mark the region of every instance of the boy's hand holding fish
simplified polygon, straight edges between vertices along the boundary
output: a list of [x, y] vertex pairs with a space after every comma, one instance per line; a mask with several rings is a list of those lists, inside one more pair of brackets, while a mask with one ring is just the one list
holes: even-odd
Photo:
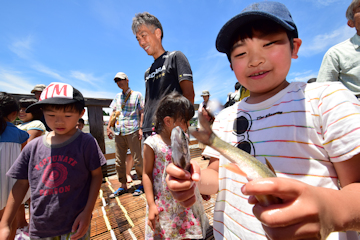
[[[330, 232], [338, 230], [334, 227], [338, 224], [341, 224], [341, 214], [339, 206], [325, 202], [336, 196], [339, 191], [311, 186], [302, 182], [296, 180], [283, 178], [268, 178], [264, 179], [256, 179], [245, 184], [241, 190], [244, 195], [252, 195], [248, 200], [250, 204], [255, 204], [253, 208], [253, 212], [257, 219], [261, 221], [264, 229], [270, 239], [325, 239]], [[283, 204], [276, 204], [265, 207], [258, 203], [254, 196], [260, 194], [270, 194], [281, 199]]]
[[[349, 176], [356, 176], [353, 172], [360, 167], [356, 166], [359, 156], [355, 157], [345, 162], [334, 164], [337, 168], [338, 175], [343, 187], [341, 190], [336, 190], [319, 187], [315, 187], [293, 179], [279, 178], [275, 177], [265, 178], [258, 178], [252, 179], [247, 176], [251, 181], [245, 184], [241, 189], [242, 193], [250, 196], [248, 200], [249, 204], [255, 204], [253, 210], [254, 215], [262, 222], [264, 230], [270, 239], [325, 239], [330, 233], [335, 231], [356, 230], [358, 227], [350, 223], [359, 218], [360, 207], [358, 203], [354, 207], [354, 204], [360, 196], [359, 187], [359, 179], [350, 179]], [[190, 207], [195, 201], [194, 196], [193, 185], [194, 181], [198, 181], [198, 186], [202, 194], [214, 194], [208, 192], [216, 189], [215, 194], [218, 188], [218, 175], [219, 159], [212, 158], [208, 168], [201, 171], [199, 167], [196, 163], [192, 163], [192, 168], [191, 173], [182, 170], [173, 165], [167, 167], [167, 179], [168, 185], [174, 197], [185, 206]], [[210, 125], [202, 132], [192, 130], [191, 134], [203, 143], [210, 145], [209, 139], [212, 133]], [[282, 201], [268, 205], [261, 204], [255, 196], [271, 196]], [[199, 116], [203, 126], [207, 123]]]

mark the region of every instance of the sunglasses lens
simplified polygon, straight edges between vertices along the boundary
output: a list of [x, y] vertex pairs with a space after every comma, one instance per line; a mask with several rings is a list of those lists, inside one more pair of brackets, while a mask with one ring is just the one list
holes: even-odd
[[242, 134], [246, 132], [246, 130], [248, 130], [249, 125], [249, 121], [243, 116], [238, 117], [235, 121], [234, 120], [233, 131], [237, 134]]
[[244, 141], [239, 143], [238, 144], [236, 147], [250, 154], [251, 154], [252, 147], [250, 143], [248, 141]]

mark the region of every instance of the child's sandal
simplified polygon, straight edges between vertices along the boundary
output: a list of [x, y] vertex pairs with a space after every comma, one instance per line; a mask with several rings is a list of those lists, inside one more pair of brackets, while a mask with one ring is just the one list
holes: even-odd
[[144, 193], [144, 189], [143, 186], [140, 186], [134, 191], [133, 196], [139, 196]]

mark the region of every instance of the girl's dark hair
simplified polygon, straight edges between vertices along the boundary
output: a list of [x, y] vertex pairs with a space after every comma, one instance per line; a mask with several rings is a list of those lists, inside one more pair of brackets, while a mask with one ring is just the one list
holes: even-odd
[[[288, 38], [290, 42], [290, 47], [292, 52], [294, 48], [293, 40], [294, 38], [294, 32], [289, 31], [277, 23], [273, 21], [265, 21], [262, 19], [258, 19], [260, 20], [255, 20], [243, 25], [237, 30], [231, 38], [230, 45], [233, 46], [236, 42], [241, 41], [247, 38], [251, 38], [252, 39], [254, 31], [257, 31], [262, 33], [266, 35], [268, 34], [277, 33], [284, 31], [287, 33]], [[231, 62], [231, 53], [233, 49], [232, 50], [232, 46], [228, 51], [227, 56], [229, 61]]]
[[[38, 100], [33, 98], [21, 98], [19, 101], [20, 107], [25, 109], [31, 105], [37, 102], [38, 102]], [[33, 118], [33, 120], [41, 120], [43, 114], [41, 109], [36, 109], [36, 108], [29, 112], [32, 114]]]
[[183, 120], [186, 122], [190, 120], [194, 115], [195, 112], [193, 104], [189, 100], [179, 93], [174, 91], [166, 96], [161, 100], [157, 109], [155, 113], [155, 129], [156, 133], [160, 133], [163, 129], [164, 123], [163, 119], [167, 116], [171, 117], [175, 120]]
[[12, 95], [8, 94], [5, 92], [0, 92], [0, 135], [4, 132], [7, 125], [5, 118], [6, 117], [14, 111], [19, 112], [20, 108], [18, 102]]

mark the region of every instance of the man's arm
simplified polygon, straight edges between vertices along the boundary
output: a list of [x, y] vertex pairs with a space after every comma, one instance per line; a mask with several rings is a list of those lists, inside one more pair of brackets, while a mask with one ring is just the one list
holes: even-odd
[[140, 126], [139, 131], [139, 140], [141, 140], [143, 136], [142, 125], [143, 127], [144, 114], [144, 110], [141, 110], [140, 113], [140, 121], [139, 128]]
[[114, 134], [111, 128], [110, 124], [111, 120], [110, 122], [112, 114], [115, 112], [115, 108], [111, 114], [110, 113], [110, 118], [108, 122], [107, 129], [107, 134], [110, 140], [111, 139], [112, 139], [114, 135]]
[[329, 49], [325, 54], [319, 71], [316, 82], [324, 82], [335, 81], [339, 81], [340, 64], [338, 59], [338, 57], [331, 53], [332, 49]]
[[103, 178], [101, 167], [98, 167], [98, 168], [92, 171], [91, 170], [91, 175], [92, 179], [91, 179], [89, 195], [86, 205], [84, 209], [77, 217], [72, 227], [72, 232], [76, 232], [75, 234], [71, 236], [71, 239], [74, 240], [78, 239], [85, 235], [90, 225], [92, 213], [102, 182], [102, 176]]
[[194, 103], [194, 99], [195, 95], [193, 86], [193, 82], [188, 80], [183, 80], [180, 82], [180, 86], [182, 90], [183, 94], [183, 96], [187, 98], [193, 105]]

